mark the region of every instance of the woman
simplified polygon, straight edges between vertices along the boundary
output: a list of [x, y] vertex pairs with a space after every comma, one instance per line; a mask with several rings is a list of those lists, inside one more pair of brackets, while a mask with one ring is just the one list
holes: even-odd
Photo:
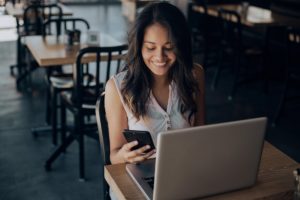
[[122, 133], [124, 129], [141, 130], [146, 130], [150, 132], [155, 144], [156, 142], [157, 134], [163, 131], [200, 125], [204, 125], [204, 96], [203, 75], [201, 67], [193, 67], [191, 47], [191, 40], [186, 20], [184, 16], [178, 8], [166, 2], [160, 2], [151, 4], [145, 7], [136, 20], [134, 25], [129, 34], [129, 47], [127, 56], [125, 69], [120, 73], [112, 77], [107, 83], [105, 91], [105, 107], [109, 129], [110, 145], [110, 155], [111, 163], [136, 163], [141, 162], [155, 153], [155, 150], [145, 153], [149, 147], [148, 145], [132, 151], [132, 148], [137, 145], [137, 141], [127, 143]]

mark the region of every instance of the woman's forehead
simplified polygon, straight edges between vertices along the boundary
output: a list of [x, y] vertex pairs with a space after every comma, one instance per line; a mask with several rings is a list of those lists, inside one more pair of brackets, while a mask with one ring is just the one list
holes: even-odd
[[155, 24], [152, 24], [147, 27], [146, 28], [144, 34], [144, 42], [153, 43], [171, 43], [171, 39], [170, 37], [169, 30], [164, 26], [158, 23], [153, 23]]

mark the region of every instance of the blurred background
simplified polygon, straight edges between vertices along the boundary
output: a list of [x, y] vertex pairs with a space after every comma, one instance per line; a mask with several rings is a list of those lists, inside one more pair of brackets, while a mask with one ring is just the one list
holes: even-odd
[[[78, 174], [79, 164], [78, 156], [82, 151], [76, 142], [72, 143], [54, 159], [53, 163], [46, 162], [62, 142], [60, 130], [60, 106], [53, 107], [51, 89], [57, 78], [65, 77], [66, 72], [71, 72], [78, 48], [71, 63], [66, 62], [67, 58], [62, 57], [63, 62], [49, 63], [57, 58], [54, 58], [55, 52], [63, 52], [62, 56], [71, 56], [66, 47], [48, 53], [43, 50], [50, 50], [51, 40], [42, 40], [42, 34], [51, 35], [44, 30], [45, 21], [49, 19], [49, 10], [47, 16], [37, 15], [41, 31], [26, 31], [26, 8], [31, 5], [57, 4], [62, 8], [61, 18], [81, 18], [88, 22], [90, 29], [100, 36], [100, 46], [106, 42], [101, 40], [112, 40], [116, 44], [126, 44], [128, 32], [137, 15], [149, 1], [111, 0], [84, 0], [34, 1], [0, 0], [0, 145], [2, 149], [0, 153], [0, 200], [33, 199], [101, 199], [103, 174], [100, 148], [96, 127], [86, 132], [92, 133], [84, 135], [84, 176]], [[179, 7], [186, 16], [192, 35], [194, 61], [202, 64], [205, 70], [206, 98], [206, 120], [207, 124], [264, 116], [268, 117], [266, 140], [298, 162], [300, 157], [299, 77], [299, 54], [300, 0], [252, 0], [248, 1], [228, 0], [175, 0], [170, 2]], [[72, 112], [67, 109], [67, 135], [73, 134], [76, 124]], [[89, 114], [84, 119], [87, 124], [95, 124], [96, 120], [94, 114]], [[54, 44], [66, 45], [66, 32], [63, 31], [61, 44], [57, 40]], [[65, 79], [57, 79], [63, 84], [72, 82], [72, 75]], [[55, 123], [58, 131], [56, 142], [54, 141], [53, 128]], [[75, 29], [81, 29], [81, 35], [88, 34], [82, 24]], [[53, 109], [57, 109], [57, 123], [53, 122]], [[30, 48], [29, 40], [40, 38], [40, 43], [35, 41]], [[58, 95], [67, 88], [57, 88]], [[44, 57], [38, 62], [38, 51]], [[82, 39], [80, 43], [88, 42]], [[117, 72], [110, 72], [111, 75]]]

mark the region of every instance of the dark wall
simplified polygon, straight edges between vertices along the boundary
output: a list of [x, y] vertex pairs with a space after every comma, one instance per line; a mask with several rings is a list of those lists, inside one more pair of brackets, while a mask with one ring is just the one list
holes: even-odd
[[273, 1], [270, 7], [271, 9], [271, 10], [285, 14], [300, 18], [300, 0], [273, 0]]
[[[252, 5], [270, 9], [269, 8], [273, 11], [279, 12], [284, 14], [289, 15], [300, 18], [300, 0], [249, 0], [247, 1]], [[206, 0], [207, 5], [208, 4], [231, 3], [239, 3], [247, 0]], [[201, 1], [203, 0], [199, 0]]]

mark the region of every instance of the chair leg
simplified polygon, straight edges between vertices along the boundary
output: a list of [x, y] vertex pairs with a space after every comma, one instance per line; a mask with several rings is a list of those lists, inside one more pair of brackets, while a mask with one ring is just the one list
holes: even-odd
[[232, 100], [235, 93], [237, 89], [237, 87], [240, 71], [240, 66], [241, 68], [240, 63], [241, 65], [240, 58], [241, 60], [240, 55], [240, 54], [238, 51], [235, 59], [235, 73], [233, 82], [233, 86], [231, 90], [230, 94], [229, 94], [227, 99], [230, 101]]
[[75, 117], [74, 122], [75, 120], [75, 128], [76, 136], [78, 137], [79, 149], [79, 179], [80, 181], [84, 181], [85, 180], [84, 157], [84, 136], [83, 129], [84, 117], [83, 117], [81, 112], [80, 111], [76, 113], [74, 117]]
[[[74, 132], [72, 133], [66, 137], [62, 144], [55, 150], [47, 160], [45, 164], [45, 168], [48, 172], [49, 171], [51, 170], [51, 166], [52, 164], [60, 154], [65, 152], [66, 148], [76, 139], [76, 134], [74, 137]], [[64, 104], [62, 102], [61, 109], [62, 114], [65, 114], [65, 109], [66, 109]], [[66, 127], [65, 129], [66, 123], [65, 125], [64, 120], [62, 120], [62, 124], [61, 127], [62, 131], [65, 131]], [[65, 118], [65, 115], [62, 115], [63, 118]]]
[[51, 114], [51, 118], [52, 132], [52, 143], [55, 145], [57, 145], [57, 92], [55, 88], [50, 85], [51, 99], [51, 112], [48, 113]]
[[278, 106], [276, 110], [272, 124], [272, 126], [276, 126], [276, 125], [278, 122], [283, 111], [283, 109], [285, 106], [287, 94], [288, 86], [288, 81], [286, 81], [284, 85], [283, 92]]
[[264, 57], [263, 58], [263, 66], [262, 64], [263, 70], [262, 75], [264, 76], [262, 77], [263, 83], [263, 90], [265, 94], [268, 94], [269, 90], [269, 85], [270, 79], [269, 68], [268, 61], [265, 59], [269, 59]]
[[209, 67], [207, 66], [208, 52], [208, 48], [207, 41], [204, 41], [204, 45], [203, 56], [203, 67], [205, 68]]
[[17, 65], [11, 65], [10, 68], [10, 75], [14, 77], [16, 76], [14, 72], [14, 68], [17, 68]]
[[61, 153], [65, 151], [65, 150], [75, 139], [74, 135], [72, 134], [70, 134], [63, 144], [59, 146], [59, 148], [55, 150], [53, 154], [48, 158], [45, 164], [45, 168], [48, 172], [49, 171], [51, 170], [51, 166], [52, 164]]
[[45, 80], [47, 85], [46, 96], [46, 107], [45, 120], [48, 125], [52, 124], [51, 118], [52, 116], [51, 109], [52, 105], [51, 102], [53, 94], [52, 96], [51, 92], [52, 94], [51, 88], [50, 77], [51, 73], [51, 69], [46, 69], [46, 75]]
[[28, 78], [29, 80], [29, 85], [32, 85], [31, 74], [34, 70], [38, 69], [38, 65], [36, 62], [32, 62], [32, 58], [31, 60], [30, 55], [29, 50], [24, 47], [23, 46], [24, 50], [22, 51], [20, 50], [19, 54], [23, 54], [25, 60], [24, 63], [20, 55], [16, 56], [18, 57], [18, 65], [17, 63], [18, 71], [18, 75], [16, 79], [16, 86], [19, 91], [21, 87], [20, 88], [21, 81], [27, 78], [27, 85], [28, 83]]
[[52, 125], [51, 114], [52, 116], [51, 109], [52, 105], [51, 104], [52, 98], [50, 85], [48, 83], [48, 86], [46, 90], [46, 109], [45, 118], [46, 124], [50, 125], [51, 123]]
[[[30, 73], [37, 69], [37, 67], [35, 66], [33, 66], [31, 67], [23, 72], [22, 71], [20, 76], [18, 75], [16, 82], [17, 88], [19, 91], [21, 81], [30, 75]], [[21, 67], [23, 66], [18, 66]]]
[[224, 54], [223, 49], [221, 49], [219, 55], [219, 65], [218, 63], [217, 68], [214, 75], [211, 87], [212, 90], [215, 90], [219, 76], [221, 70], [223, 66], [223, 58]]
[[[66, 137], [66, 108], [61, 98], [60, 100], [60, 109], [61, 125], [61, 142], [62, 144], [65, 143]], [[64, 153], [66, 150], [67, 149], [64, 149]]]
[[108, 183], [105, 181], [104, 174], [103, 172], [103, 181], [104, 179], [103, 184], [103, 194], [104, 198], [102, 199], [107, 200], [111, 200], [109, 192], [109, 188]]

